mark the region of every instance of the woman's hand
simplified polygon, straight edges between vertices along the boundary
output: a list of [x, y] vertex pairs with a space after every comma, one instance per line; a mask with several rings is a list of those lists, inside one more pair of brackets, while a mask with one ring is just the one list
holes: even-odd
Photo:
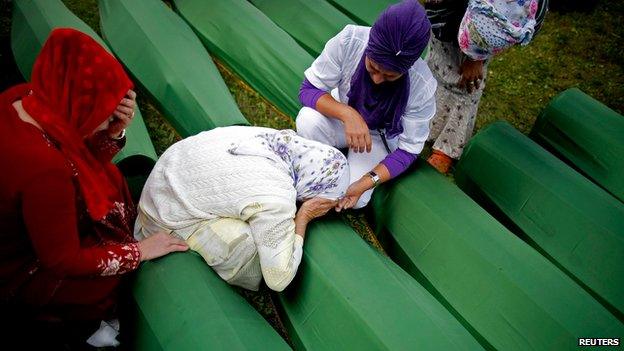
[[295, 233], [303, 237], [305, 234], [307, 224], [314, 219], [324, 215], [338, 204], [338, 200], [325, 199], [318, 197], [314, 197], [314, 198], [304, 201], [297, 212], [295, 219]]
[[372, 142], [368, 126], [362, 116], [355, 109], [348, 105], [338, 102], [328, 93], [320, 97], [317, 102], [316, 107], [317, 111], [326, 116], [340, 120], [344, 124], [345, 132], [345, 140], [350, 149], [356, 152], [371, 152], [372, 146]]
[[136, 93], [132, 90], [128, 90], [127, 94], [121, 101], [114, 112], [108, 127], [108, 135], [112, 138], [118, 138], [122, 131], [127, 128], [130, 124], [134, 115], [134, 109], [136, 105]]
[[189, 249], [188, 245], [182, 240], [174, 237], [166, 233], [162, 232], [148, 237], [138, 242], [138, 246], [141, 258], [141, 261], [151, 260], [168, 254], [172, 252], [185, 251]]
[[338, 204], [335, 209], [338, 213], [344, 209], [348, 209], [353, 208], [358, 201], [362, 194], [373, 187], [373, 181], [368, 176], [364, 176], [357, 181], [351, 184], [348, 188], [344, 197], [338, 201]]
[[345, 131], [345, 138], [349, 148], [355, 152], [366, 152], [370, 153], [372, 148], [372, 142], [368, 126], [363, 118], [356, 110], [349, 106], [345, 106], [343, 114], [341, 119], [344, 125]]
[[460, 72], [461, 77], [458, 83], [459, 89], [466, 89], [468, 93], [472, 93], [474, 89], [478, 89], [480, 85], [480, 80], [482, 80], [484, 75], [483, 68], [483, 60], [479, 60], [475, 61], [467, 59], [460, 65]]

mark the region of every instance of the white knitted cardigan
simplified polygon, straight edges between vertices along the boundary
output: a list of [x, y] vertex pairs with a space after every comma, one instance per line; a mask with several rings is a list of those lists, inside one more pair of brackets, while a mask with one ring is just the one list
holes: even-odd
[[291, 176], [265, 157], [233, 155], [226, 151], [237, 143], [271, 129], [256, 127], [229, 127], [219, 128], [190, 137], [171, 146], [159, 159], [145, 185], [139, 205], [142, 210], [161, 225], [187, 239], [190, 234], [190, 229], [207, 220], [224, 217], [240, 219], [249, 223], [258, 254], [263, 277], [270, 288], [277, 291], [283, 290], [295, 276], [302, 254], [303, 237], [295, 234], [294, 218], [296, 211], [296, 193]]

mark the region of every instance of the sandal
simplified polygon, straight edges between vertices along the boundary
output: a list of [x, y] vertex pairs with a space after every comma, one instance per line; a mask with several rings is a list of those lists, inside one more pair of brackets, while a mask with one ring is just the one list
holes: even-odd
[[453, 162], [452, 158], [442, 152], [437, 150], [433, 150], [433, 152], [427, 160], [428, 163], [432, 166], [439, 172], [443, 174], [448, 173]]

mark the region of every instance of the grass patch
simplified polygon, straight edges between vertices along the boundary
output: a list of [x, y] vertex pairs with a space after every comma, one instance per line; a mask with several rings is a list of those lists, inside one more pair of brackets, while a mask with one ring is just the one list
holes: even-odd
[[271, 104], [242, 80], [225, 65], [217, 59], [212, 57], [230, 92], [234, 98], [240, 110], [245, 117], [252, 125], [257, 126], [269, 127], [277, 129], [295, 129], [295, 124], [293, 119], [284, 114]]
[[602, 1], [593, 12], [585, 13], [572, 12], [564, 14], [550, 12], [547, 16], [542, 30], [527, 47], [515, 47], [495, 58], [490, 65], [486, 86], [480, 106], [475, 131], [497, 120], [506, 120], [519, 130], [525, 134], [530, 131], [537, 116], [542, 109], [555, 95], [570, 87], [577, 87], [620, 113], [624, 113], [624, 45], [621, 41], [624, 37], [624, 1]]

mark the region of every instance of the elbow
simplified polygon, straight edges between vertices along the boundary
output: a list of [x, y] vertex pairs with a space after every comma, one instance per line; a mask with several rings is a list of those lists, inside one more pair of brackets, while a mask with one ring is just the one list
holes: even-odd
[[300, 90], [298, 96], [299, 102], [304, 106], [306, 106], [305, 96], [305, 92], [302, 90]]
[[289, 284], [274, 284], [276, 283], [271, 284], [267, 283], [268, 288], [278, 293], [283, 291]]
[[304, 79], [300, 86], [299, 91], [298, 98], [301, 104], [305, 106], [305, 99], [306, 93], [308, 88], [307, 79]]
[[62, 278], [70, 276], [75, 275], [75, 270], [77, 266], [76, 261], [71, 255], [65, 255], [67, 254], [45, 259], [40, 258], [40, 261], [42, 268], [50, 272], [54, 275], [58, 277]]
[[296, 272], [288, 271], [283, 271], [274, 271], [271, 273], [271, 277], [267, 279], [265, 275], [265, 281], [268, 287], [272, 290], [277, 292], [281, 292], [286, 289], [290, 283], [291, 283], [295, 276]]
[[286, 285], [282, 284], [271, 284], [267, 283], [268, 288], [278, 293], [283, 291], [287, 287], [287, 283]]
[[41, 267], [46, 270], [50, 272], [55, 276], [62, 278], [69, 276], [71, 273], [71, 262], [64, 260], [54, 260], [52, 261], [41, 261]]

